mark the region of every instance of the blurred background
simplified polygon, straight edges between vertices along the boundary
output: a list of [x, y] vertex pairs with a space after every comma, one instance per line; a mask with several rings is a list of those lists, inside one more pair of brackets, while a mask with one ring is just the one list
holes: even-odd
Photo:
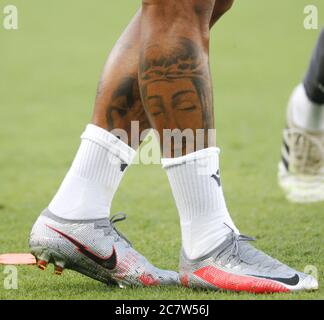
[[[303, 78], [324, 19], [324, 0], [251, 0], [236, 2], [233, 8], [212, 30], [211, 61], [214, 85], [218, 145], [222, 150], [222, 164], [224, 187], [230, 210], [242, 232], [256, 236], [259, 240], [258, 246], [302, 271], [306, 264], [316, 264], [322, 277], [324, 261], [323, 242], [324, 227], [323, 204], [300, 206], [287, 203], [277, 185], [277, 166], [280, 156], [281, 136], [285, 121], [286, 104], [293, 89]], [[0, 14], [8, 3], [18, 8], [18, 30], [6, 30], [0, 23], [0, 252], [28, 252], [27, 240], [31, 226], [41, 210], [45, 208], [57, 189], [71, 163], [79, 144], [79, 138], [86, 124], [90, 122], [97, 84], [106, 57], [123, 30], [140, 5], [140, 1], [128, 0], [65, 1], [33, 0], [0, 0]], [[135, 166], [130, 169], [114, 201], [113, 211], [125, 211], [130, 217], [121, 228], [140, 250], [161, 267], [177, 268], [180, 237], [176, 210], [165, 174], [158, 165], [146, 166]], [[5, 297], [34, 297], [33, 285], [41, 284], [50, 297], [56, 297], [50, 286], [60, 287], [62, 279], [49, 284], [47, 276], [40, 278], [38, 272], [31, 273], [27, 267], [20, 270], [24, 277], [19, 292], [7, 293]], [[120, 298], [123, 294], [116, 292], [107, 297], [104, 289], [77, 275], [73, 275], [69, 293], [70, 297], [89, 298], [88, 290], [98, 292], [94, 297]], [[131, 292], [128, 297], [183, 298], [210, 298], [206, 293], [196, 294], [180, 290], [173, 293], [166, 291]], [[317, 6], [319, 13], [319, 30], [304, 30], [304, 7], [310, 4]], [[324, 298], [323, 290], [313, 296]], [[230, 294], [217, 297], [233, 298]], [[297, 298], [311, 297], [300, 294]]]

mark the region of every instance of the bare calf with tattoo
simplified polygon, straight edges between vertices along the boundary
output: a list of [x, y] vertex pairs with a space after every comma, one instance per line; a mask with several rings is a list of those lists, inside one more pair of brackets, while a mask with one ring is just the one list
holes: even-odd
[[[318, 285], [315, 279], [292, 269], [257, 250], [248, 243], [252, 238], [241, 235], [231, 219], [225, 202], [220, 174], [219, 153], [214, 136], [211, 140], [207, 131], [214, 129], [214, 115], [211, 74], [209, 66], [209, 55], [210, 27], [232, 6], [233, 0], [142, 0], [142, 7], [121, 37], [108, 59], [99, 85], [92, 125], [88, 125], [82, 136], [82, 142], [75, 159], [57, 194], [35, 224], [30, 237], [31, 252], [36, 256], [40, 268], [46, 268], [48, 262], [54, 262], [58, 274], [66, 267], [82, 273], [100, 281], [125, 285], [176, 285], [180, 283], [188, 287], [261, 293], [316, 289]], [[167, 173], [179, 213], [182, 237], [182, 250], [180, 260], [180, 273], [157, 269], [135, 250], [127, 239], [116, 230], [115, 223], [126, 217], [114, 216], [108, 221], [112, 199], [128, 166], [134, 159], [138, 139], [131, 134], [131, 124], [136, 121], [141, 133], [153, 127], [160, 137], [161, 146], [165, 145], [165, 131], [174, 130], [178, 132], [189, 131], [193, 133], [190, 139], [172, 140], [169, 152], [163, 152], [162, 164]], [[202, 131], [202, 145], [195, 134]]]
[[[138, 137], [131, 137], [131, 121], [139, 122], [139, 134], [152, 127], [145, 112], [141, 99], [138, 84], [139, 61], [140, 55], [141, 21], [142, 10], [139, 10], [118, 41], [108, 58], [100, 81], [98, 85], [98, 91], [95, 103], [93, 119], [93, 124], [110, 131], [117, 129], [123, 129], [127, 134], [128, 139], [127, 143], [136, 149], [137, 145]], [[215, 3], [213, 12], [209, 24], [211, 28], [216, 22], [231, 6], [234, 0], [219, 0]]]
[[138, 84], [138, 72], [140, 41], [140, 34], [141, 12], [139, 11], [135, 16], [115, 46], [108, 58], [100, 80], [94, 109], [93, 124], [110, 131], [114, 129], [123, 129], [127, 133], [128, 141], [124, 141], [135, 149], [139, 146], [136, 145], [137, 137], [131, 137], [131, 122], [136, 120], [139, 124], [140, 134], [150, 127], [141, 99]]

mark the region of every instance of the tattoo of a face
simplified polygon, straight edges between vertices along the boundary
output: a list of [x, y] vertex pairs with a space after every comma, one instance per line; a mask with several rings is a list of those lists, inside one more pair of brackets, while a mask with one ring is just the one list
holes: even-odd
[[212, 102], [212, 92], [208, 61], [207, 60], [203, 50], [191, 40], [184, 38], [180, 38], [177, 45], [172, 48], [162, 48], [158, 45], [149, 47], [145, 52], [145, 56], [141, 56], [140, 73], [140, 80], [142, 97], [144, 105], [151, 121], [155, 124], [155, 128], [161, 133], [163, 129], [177, 129], [184, 130], [189, 128], [194, 130], [199, 129], [205, 129], [206, 132], [214, 127], [214, 122]]
[[123, 129], [130, 133], [130, 129], [131, 121], [139, 121], [140, 125], [140, 132], [150, 127], [141, 101], [138, 84], [138, 79], [135, 77], [128, 77], [123, 79], [114, 93], [112, 99], [107, 108], [106, 117], [109, 130], [118, 129]]

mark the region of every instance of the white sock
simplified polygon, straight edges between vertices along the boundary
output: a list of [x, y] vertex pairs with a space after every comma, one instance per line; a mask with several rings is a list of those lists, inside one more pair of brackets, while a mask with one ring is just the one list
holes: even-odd
[[132, 161], [136, 152], [122, 141], [107, 131], [90, 123], [81, 137], [82, 141], [74, 161], [60, 188], [49, 206], [49, 210], [56, 215], [66, 219], [77, 220], [84, 220], [105, 218], [109, 215], [112, 199], [119, 185], [126, 168]]
[[167, 173], [180, 217], [182, 236], [183, 248], [188, 258], [195, 259], [203, 256], [209, 253], [223, 242], [232, 229], [237, 233], [239, 233], [232, 220], [227, 209], [220, 180], [219, 167], [219, 156], [220, 150], [217, 148], [208, 148], [179, 158], [171, 159], [162, 159], [162, 165], [166, 169]]
[[289, 107], [291, 111], [293, 121], [296, 126], [306, 130], [313, 131], [324, 131], [324, 105], [319, 105], [314, 103], [309, 99], [307, 95], [303, 84], [300, 84], [294, 91], [292, 95], [290, 100]]

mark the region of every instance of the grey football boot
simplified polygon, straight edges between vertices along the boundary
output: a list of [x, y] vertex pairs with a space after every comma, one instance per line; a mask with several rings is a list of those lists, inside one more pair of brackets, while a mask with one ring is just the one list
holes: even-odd
[[65, 220], [54, 215], [49, 210], [45, 210], [37, 220], [32, 229], [29, 242], [31, 253], [37, 258], [37, 264], [40, 269], [46, 269], [48, 263], [53, 263], [55, 266], [55, 274], [61, 274], [64, 268], [73, 270], [97, 280], [109, 284], [117, 284], [122, 287], [127, 285], [136, 286], [171, 285], [175, 285], [179, 284], [179, 278], [178, 273], [172, 271], [160, 270], [147, 261], [147, 259], [134, 250], [129, 241], [115, 228], [114, 224], [126, 218], [122, 213], [109, 219], [78, 221]]
[[[293, 94], [288, 107], [287, 118], [287, 127], [283, 132], [283, 143], [281, 151], [282, 155], [278, 170], [278, 181], [286, 196], [289, 201], [299, 203], [307, 203], [324, 201], [324, 133], [320, 131], [318, 132], [312, 132], [298, 127], [293, 123], [292, 111], [293, 105], [299, 102]], [[295, 90], [301, 90], [300, 86]]]
[[241, 235], [237, 235], [233, 231], [222, 244], [209, 254], [199, 259], [194, 260], [190, 260], [182, 250], [181, 254], [180, 267], [180, 281], [185, 287], [211, 289], [216, 290], [243, 291], [251, 293], [265, 293], [288, 292], [302, 290], [314, 290], [318, 289], [318, 283], [316, 279], [311, 276], [294, 270], [256, 249], [247, 242], [255, 239]]

